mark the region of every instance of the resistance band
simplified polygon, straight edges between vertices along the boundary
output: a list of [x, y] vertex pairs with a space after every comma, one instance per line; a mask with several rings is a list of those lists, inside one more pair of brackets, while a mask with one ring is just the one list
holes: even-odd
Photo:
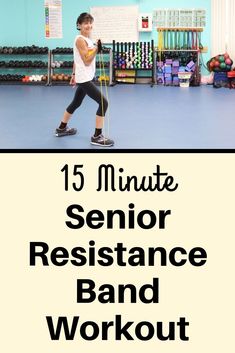
[[158, 42], [159, 56], [159, 60], [161, 63], [162, 59], [162, 52], [164, 44], [164, 41], [163, 32], [164, 31], [160, 30], [158, 36], [159, 36], [158, 38]]
[[101, 100], [102, 111], [102, 115], [104, 118], [104, 135], [106, 138], [105, 132], [105, 128], [106, 128], [105, 124], [106, 120], [104, 114], [104, 110], [103, 91], [103, 86], [102, 79], [104, 79], [104, 83], [105, 89], [106, 97], [108, 104], [107, 115], [106, 113], [108, 130], [107, 133], [107, 137], [109, 137], [109, 127], [110, 123], [109, 110], [109, 101], [107, 85], [106, 80], [106, 75], [104, 66], [103, 51], [101, 41], [98, 42], [99, 48], [99, 55], [100, 73], [100, 80]]

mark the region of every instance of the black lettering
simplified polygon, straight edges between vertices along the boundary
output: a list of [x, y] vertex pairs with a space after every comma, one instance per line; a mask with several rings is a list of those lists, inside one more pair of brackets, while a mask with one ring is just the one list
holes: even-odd
[[155, 266], [155, 254], [159, 252], [160, 254], [160, 265], [162, 266], [166, 266], [167, 264], [167, 252], [165, 248], [161, 247], [156, 247], [158, 248], [150, 248], [149, 251], [149, 266]]
[[74, 211], [80, 212], [84, 212], [84, 210], [81, 206], [76, 204], [73, 204], [69, 206], [68, 205], [67, 212], [68, 217], [69, 217], [77, 221], [78, 222], [74, 224], [70, 221], [67, 221], [65, 222], [68, 227], [72, 229], [79, 229], [83, 227], [84, 225], [84, 221], [83, 217], [75, 212]]
[[[81, 266], [85, 265], [87, 261], [85, 256], [84, 256], [80, 254], [79, 255], [79, 251], [81, 253], [86, 253], [86, 250], [84, 248], [80, 247], [76, 247], [72, 249], [71, 253], [72, 255], [76, 260], [71, 260], [71, 263], [75, 266]], [[78, 260], [79, 260], [80, 261], [76, 261]]]
[[170, 251], [169, 255], [169, 259], [171, 264], [177, 267], [182, 266], [188, 261], [185, 259], [181, 259], [181, 260], [177, 262], [175, 258], [176, 254], [176, 252], [180, 252], [182, 254], [187, 255], [187, 253], [185, 249], [180, 247], [176, 247]]
[[[150, 210], [144, 210], [140, 212], [137, 217], [137, 222], [139, 226], [143, 229], [149, 229], [153, 228], [156, 224], [157, 220], [156, 216], [154, 212]], [[145, 224], [143, 220], [143, 219], [145, 215], [149, 215], [149, 217], [150, 219], [148, 224]]]
[[[114, 261], [113, 257], [105, 253], [109, 253], [113, 254], [113, 250], [111, 248], [107, 247], [103, 247], [98, 250], [98, 254], [102, 259], [103, 260], [98, 260], [98, 263], [102, 266], [108, 266], [112, 265]], [[105, 260], [107, 261], [104, 261]]]
[[[108, 284], [103, 284], [105, 285], [101, 285], [99, 289], [101, 291], [103, 291], [103, 293], [100, 293], [98, 296], [98, 300], [101, 301], [99, 302], [104, 304], [109, 303], [114, 303], [115, 301], [115, 293], [114, 288], [113, 286]], [[104, 298], [107, 297], [106, 299]]]
[[[199, 247], [195, 247], [197, 248], [193, 248], [189, 253], [189, 260], [192, 265], [197, 267], [202, 266], [206, 263], [207, 259], [207, 253], [204, 248]], [[201, 261], [196, 261], [196, 259], [198, 259]], [[199, 254], [195, 254], [198, 252], [199, 252]]]
[[125, 214], [122, 210], [116, 209], [118, 210], [108, 210], [107, 213], [107, 228], [109, 229], [113, 229], [113, 221], [114, 215], [118, 215], [119, 217], [119, 222], [118, 229], [125, 229]]
[[127, 289], [130, 290], [130, 303], [136, 303], [136, 299], [137, 295], [136, 287], [134, 285], [130, 284], [126, 285], [120, 285], [119, 288], [119, 303], [124, 303], [125, 301], [125, 297], [124, 295]]
[[[95, 286], [95, 282], [93, 280], [87, 279], [78, 279], [77, 282], [77, 303], [89, 303], [93, 302], [96, 298], [96, 294], [94, 291]], [[84, 295], [85, 293], [89, 296], [86, 298], [84, 298]], [[85, 285], [89, 286], [85, 288]]]
[[[87, 226], [91, 228], [92, 229], [98, 229], [102, 227], [104, 223], [104, 214], [99, 210], [93, 210], [87, 213], [86, 220]], [[94, 224], [94, 222], [99, 222], [96, 224]]]
[[67, 317], [58, 317], [58, 321], [55, 329], [53, 322], [53, 321], [51, 316], [46, 316], [47, 323], [50, 334], [50, 336], [52, 340], [59, 340], [60, 338], [62, 328], [63, 326], [64, 333], [66, 340], [73, 340], [76, 330], [79, 319], [79, 317], [73, 317], [72, 327], [70, 331], [69, 329], [68, 322], [67, 320]]
[[168, 334], [164, 336], [163, 331], [163, 322], [157, 322], [157, 336], [159, 340], [164, 341], [171, 340], [175, 340], [175, 323], [173, 322], [169, 322], [169, 332]]
[[103, 164], [99, 166], [98, 173], [98, 186], [97, 191], [101, 191], [103, 188], [103, 178], [104, 180], [104, 191], [109, 191], [109, 184], [110, 186], [110, 190], [115, 191], [116, 191], [115, 186], [115, 181], [114, 177], [115, 171], [114, 166], [111, 164], [105, 165]]
[[171, 215], [171, 210], [166, 210], [168, 211], [162, 210], [160, 210], [159, 213], [159, 229], [165, 229], [165, 220], [167, 215]]
[[116, 337], [115, 339], [119, 341], [120, 339], [121, 341], [122, 334], [128, 340], [134, 340], [133, 338], [128, 331], [128, 329], [132, 326], [134, 322], [132, 321], [133, 322], [129, 322], [131, 321], [127, 322], [122, 328], [121, 315], [116, 315]]
[[[43, 266], [48, 266], [48, 259], [46, 255], [47, 251], [48, 253], [49, 248], [48, 244], [44, 242], [30, 242], [30, 266], [35, 266], [36, 264], [36, 257], [37, 257], [41, 258]], [[36, 247], [41, 247], [41, 251], [36, 251]]]
[[[142, 321], [136, 325], [135, 332], [137, 338], [142, 341], [147, 341], [153, 338], [154, 334], [155, 331], [153, 326], [150, 322], [144, 321]], [[142, 329], [144, 326], [147, 327], [148, 331], [147, 335], [144, 336], [142, 333]]]
[[131, 256], [129, 256], [128, 261], [129, 265], [132, 266], [145, 266], [145, 253], [143, 248], [138, 247], [134, 247], [130, 249], [129, 254], [135, 254]]
[[110, 327], [114, 326], [114, 322], [112, 321], [110, 322], [102, 322], [102, 340], [108, 340], [108, 331], [109, 327]]
[[[99, 327], [95, 322], [91, 321], [87, 321], [81, 325], [80, 332], [81, 337], [88, 341], [90, 341], [94, 340], [98, 337], [99, 333]], [[89, 337], [86, 331], [88, 326], [91, 326], [93, 330], [93, 332]]]
[[[63, 266], [67, 264], [68, 262], [69, 254], [67, 250], [63, 247], [57, 247], [53, 249], [51, 253], [51, 259], [52, 263], [56, 266]], [[59, 259], [65, 259], [61, 261], [56, 260]]]
[[178, 321], [177, 326], [181, 327], [180, 328], [180, 339], [183, 341], [188, 341], [189, 339], [190, 338], [186, 336], [186, 326], [189, 326], [189, 322], [186, 322], [185, 318], [180, 318], [179, 323]]
[[113, 248], [115, 249], [113, 250], [117, 252], [117, 262], [118, 266], [126, 266], [126, 264], [123, 260], [123, 252], [124, 252], [128, 249], [124, 247], [123, 248], [123, 243], [117, 243], [117, 247]]
[[[157, 278], [153, 278], [153, 285], [149, 284], [144, 285], [140, 288], [139, 293], [139, 297], [142, 302], [147, 304], [152, 303], [159, 303], [159, 279]], [[151, 291], [152, 296], [148, 299], [146, 297], [146, 292], [149, 288]]]

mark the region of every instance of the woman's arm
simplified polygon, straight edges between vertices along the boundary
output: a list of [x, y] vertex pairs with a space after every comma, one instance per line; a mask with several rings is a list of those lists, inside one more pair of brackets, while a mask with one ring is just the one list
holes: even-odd
[[89, 66], [90, 64], [93, 60], [97, 53], [97, 47], [92, 50], [89, 50], [87, 44], [84, 39], [80, 37], [81, 38], [78, 38], [76, 42], [76, 46], [79, 51], [80, 54], [83, 61], [86, 66]]

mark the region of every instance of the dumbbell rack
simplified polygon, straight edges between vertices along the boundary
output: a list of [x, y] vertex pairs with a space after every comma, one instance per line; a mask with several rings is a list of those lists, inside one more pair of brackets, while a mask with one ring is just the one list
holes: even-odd
[[[113, 64], [114, 62], [113, 69], [113, 84], [115, 84], [119, 82], [125, 83], [126, 79], [133, 79], [134, 83], [136, 83], [137, 79], [139, 80], [146, 79], [150, 79], [151, 87], [154, 85], [155, 81], [155, 73], [154, 46], [154, 42], [152, 39], [150, 43], [148, 43], [150, 48], [152, 52], [151, 56], [152, 66], [153, 67], [149, 68], [138, 67], [138, 65], [133, 64], [133, 67], [129, 68], [125, 67], [128, 65], [124, 64], [124, 68], [120, 67], [116, 64], [117, 58], [119, 55], [123, 55], [124, 52], [124, 54], [130, 49], [128, 48], [132, 48], [131, 50], [137, 46], [142, 46], [142, 42], [138, 43], [125, 43], [121, 42], [121, 43], [113, 41]], [[149, 72], [152, 74], [150, 75], [138, 75], [138, 74], [143, 72]], [[118, 71], [126, 72], [122, 77], [117, 74]], [[134, 76], [133, 76], [129, 74], [128, 76], [128, 72], [134, 71]], [[135, 48], [134, 51], [136, 50]]]
[[[49, 64], [50, 56], [48, 48], [41, 48], [34, 46], [30, 47], [23, 47], [15, 48], [7, 47], [1, 48], [0, 53], [0, 63], [1, 61], [0, 72], [1, 78], [10, 78], [13, 74], [18, 80], [0, 80], [0, 85], [47, 85], [49, 78]], [[39, 72], [39, 70], [44, 72], [45, 81], [22, 82], [22, 78], [25, 76], [29, 76]], [[34, 61], [35, 57], [37, 57], [38, 61]], [[21, 74], [18, 73], [20, 69]], [[39, 52], [43, 50], [43, 53]]]
[[[73, 66], [73, 49], [71, 48], [56, 48], [56, 49], [50, 51], [49, 72], [50, 72], [49, 79], [49, 85], [69, 85], [70, 80]], [[65, 61], [64, 59], [71, 57], [70, 61]], [[65, 80], [63, 78], [67, 76], [69, 78]], [[53, 67], [53, 65], [54, 64], [57, 66]], [[54, 80], [53, 77], [57, 77]], [[64, 74], [65, 72], [65, 76], [63, 76]], [[57, 65], [58, 62], [58, 67]], [[66, 65], [64, 64], [67, 63]]]
[[[106, 81], [106, 84], [110, 86], [113, 84], [113, 56], [112, 49], [110, 48], [104, 48], [101, 54], [97, 54], [96, 59], [96, 69], [95, 82], [97, 85], [104, 84], [104, 81]], [[107, 77], [102, 77], [105, 76]]]
[[[50, 60], [50, 78], [49, 85], [68, 85], [70, 81], [71, 74], [73, 65], [73, 48], [57, 48], [51, 51]], [[113, 80], [112, 77], [112, 49], [105, 49], [103, 52], [101, 57], [97, 53], [96, 62], [96, 66], [95, 83], [100, 85], [99, 79], [103, 71], [105, 71], [105, 77], [108, 70], [107, 76], [109, 76], [108, 85], [111, 85]], [[65, 56], [71, 56], [71, 62], [70, 60], [71, 65], [65, 67], [62, 65], [66, 62], [59, 59], [64, 59]], [[69, 80], [64, 80], [58, 79], [64, 71], [68, 71], [67, 75], [69, 76]], [[57, 62], [59, 66], [53, 67]], [[58, 78], [55, 80], [53, 80], [53, 76]], [[108, 60], [106, 60], [107, 54], [108, 56]], [[103, 59], [105, 55], [105, 60]]]

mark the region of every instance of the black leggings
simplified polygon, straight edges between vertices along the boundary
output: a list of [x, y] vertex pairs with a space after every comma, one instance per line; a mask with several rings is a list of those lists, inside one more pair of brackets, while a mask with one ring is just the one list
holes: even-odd
[[99, 105], [98, 109], [96, 114], [99, 116], [105, 116], [108, 107], [108, 103], [107, 99], [103, 96], [96, 86], [92, 81], [90, 81], [83, 83], [79, 83], [75, 93], [74, 98], [71, 104], [67, 107], [66, 111], [71, 114], [73, 114], [76, 109], [80, 106], [85, 96], [87, 95], [98, 103]]

